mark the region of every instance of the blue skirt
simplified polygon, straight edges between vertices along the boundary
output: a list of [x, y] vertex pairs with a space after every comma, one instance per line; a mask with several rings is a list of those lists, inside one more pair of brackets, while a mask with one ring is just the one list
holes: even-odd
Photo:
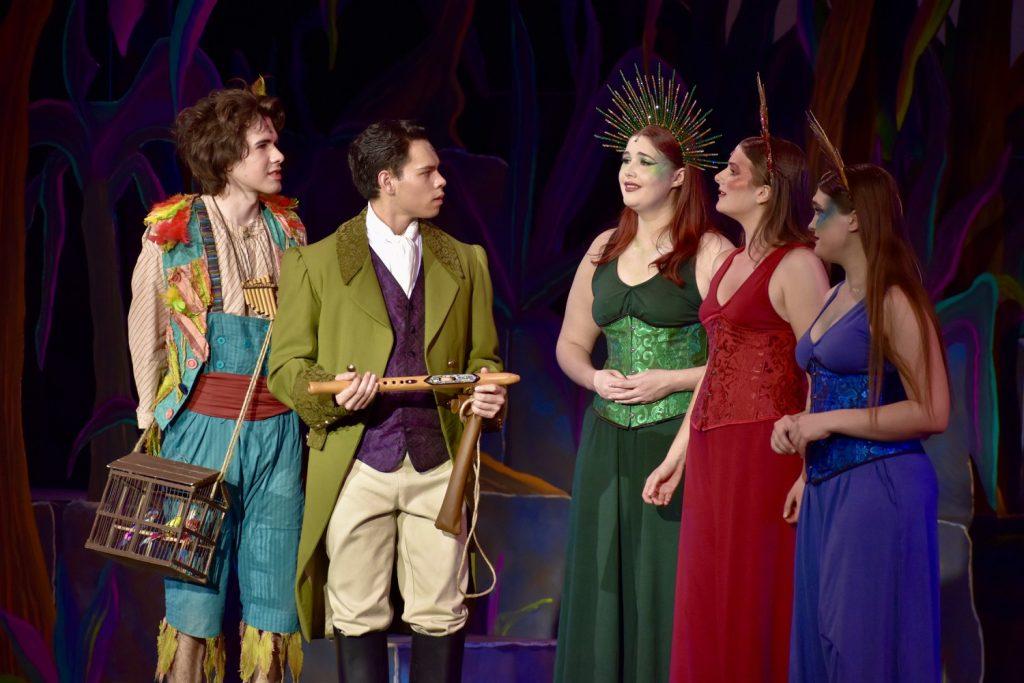
[[936, 682], [940, 680], [939, 577], [937, 533], [937, 479], [927, 455], [913, 452], [867, 463], [805, 489], [799, 519], [795, 571], [795, 584], [789, 679], [791, 683], [854, 682]]

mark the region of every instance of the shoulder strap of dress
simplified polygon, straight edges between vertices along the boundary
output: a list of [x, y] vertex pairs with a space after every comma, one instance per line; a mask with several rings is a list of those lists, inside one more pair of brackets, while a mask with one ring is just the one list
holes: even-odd
[[839, 285], [835, 286], [828, 298], [808, 328], [807, 334], [809, 335], [811, 331], [818, 322], [823, 314], [833, 302], [838, 294], [841, 283]]
[[756, 267], [752, 276], [759, 278], [762, 286], [767, 286], [774, 272], [785, 256], [796, 248], [808, 248], [800, 243], [787, 243], [776, 248], [765, 257], [760, 264]]
[[797, 248], [807, 248], [799, 243], [787, 243], [776, 248], [766, 256], [754, 270], [750, 277], [754, 280], [747, 291], [747, 296], [767, 296], [772, 276], [781, 261], [788, 253]]
[[738, 247], [733, 249], [722, 264], [714, 274], [708, 288], [708, 292], [705, 298], [713, 301], [717, 301], [717, 290], [721, 280], [729, 269], [733, 261], [738, 254], [744, 250], [744, 247]]
[[792, 242], [780, 246], [775, 249], [765, 258], [759, 269], [763, 269], [766, 271], [773, 271], [787, 254], [795, 249], [802, 248], [810, 248], [805, 245], [800, 243]]

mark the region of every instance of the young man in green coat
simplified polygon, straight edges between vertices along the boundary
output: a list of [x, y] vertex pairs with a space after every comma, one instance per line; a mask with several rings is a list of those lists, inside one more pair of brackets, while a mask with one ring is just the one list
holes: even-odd
[[[319, 243], [287, 251], [282, 262], [278, 313], [272, 341], [269, 387], [309, 425], [309, 458], [304, 519], [299, 548], [296, 591], [302, 630], [308, 638], [334, 633], [343, 680], [373, 683], [387, 679], [386, 630], [393, 618], [388, 596], [394, 567], [406, 607], [402, 617], [413, 628], [412, 681], [459, 681], [464, 640], [466, 569], [459, 566], [466, 539], [437, 530], [433, 524], [451, 473], [451, 460], [462, 431], [460, 419], [447, 408], [448, 396], [425, 393], [376, 394], [378, 377], [501, 370], [492, 311], [492, 289], [483, 248], [462, 243], [426, 221], [440, 212], [445, 186], [437, 155], [420, 126], [407, 121], [381, 121], [370, 126], [354, 140], [348, 153], [354, 184], [368, 202], [366, 209]], [[505, 389], [489, 384], [476, 389], [472, 410], [486, 419], [495, 418], [505, 403]], [[309, 395], [309, 381], [349, 379], [352, 385], [337, 395]]]

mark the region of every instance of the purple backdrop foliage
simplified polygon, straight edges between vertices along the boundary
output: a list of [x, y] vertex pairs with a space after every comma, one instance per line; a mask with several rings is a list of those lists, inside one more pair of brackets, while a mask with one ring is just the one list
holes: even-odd
[[[67, 169], [83, 197], [102, 196], [99, 225], [92, 226], [85, 206], [82, 221], [86, 243], [97, 238], [92, 232], [117, 233], [117, 204], [133, 186], [142, 206], [181, 188], [178, 169], [155, 157], [146, 143], [169, 140], [169, 126], [177, 109], [229, 78], [265, 73], [294, 114], [283, 141], [289, 158], [287, 186], [298, 195], [313, 235], [322, 235], [358, 207], [359, 200], [346, 181], [344, 150], [351, 137], [373, 119], [384, 115], [418, 117], [436, 134], [450, 182], [444, 222], [457, 236], [483, 244], [488, 251], [500, 317], [509, 358], [534, 359], [536, 374], [523, 387], [556, 384], [557, 406], [546, 412], [565, 414], [575, 430], [587, 401], [558, 372], [550, 345], [557, 331], [557, 313], [574, 269], [594, 234], [614, 222], [615, 206], [602, 187], [613, 187], [612, 159], [592, 136], [603, 125], [594, 107], [608, 103], [607, 85], [635, 63], [678, 70], [686, 85], [700, 85], [697, 95], [725, 136], [719, 152], [754, 128], [749, 74], [764, 71], [777, 132], [804, 138], [799, 115], [815, 79], [814, 54], [828, 12], [818, 3], [799, 0], [792, 29], [774, 36], [776, 3], [743, 2], [730, 17], [720, 3], [692, 2], [684, 26], [669, 28], [666, 19], [687, 12], [652, 1], [640, 7], [597, 8], [588, 0], [567, 0], [549, 11], [547, 25], [512, 0], [487, 12], [470, 0], [412, 3], [430, 28], [372, 71], [362, 71], [326, 117], [318, 97], [348, 61], [359, 62], [358, 46], [348, 47], [350, 3], [322, 2], [294, 14], [290, 29], [280, 30], [270, 53], [232, 48], [230, 61], [239, 72], [222, 74], [203, 47], [206, 28], [219, 11], [215, 1], [185, 1], [162, 13], [167, 37], [156, 37], [125, 94], [114, 100], [90, 100], [96, 74], [118, 67], [96, 62], [85, 32], [90, 3], [73, 1], [68, 8], [62, 50], [66, 100], [40, 99], [32, 105], [32, 144], [52, 148], [27, 189], [33, 211], [28, 222], [44, 232], [34, 353], [37, 365], [44, 372], [68, 227]], [[974, 186], [952, 191], [944, 184], [951, 164], [951, 102], [942, 53], [952, 49], [935, 38], [950, 3], [939, 0], [914, 8], [898, 49], [904, 56], [896, 92], [881, 98], [869, 154], [890, 166], [906, 189], [907, 223], [931, 292], [938, 300], [958, 273], [960, 254], [978, 215], [1000, 193], [1011, 156], [1010, 147]], [[120, 59], [133, 56], [131, 37], [160, 23], [137, 2], [110, 2], [107, 7], [110, 35]], [[125, 309], [121, 296], [133, 254], [125, 253], [114, 262], [86, 258], [88, 272], [111, 271], [115, 280], [92, 295], [92, 309]], [[96, 404], [89, 426], [78, 429], [80, 439], [103, 431], [103, 420], [123, 420], [103, 406], [128, 401], [131, 387], [122, 380]], [[539, 467], [561, 487], [570, 484], [572, 434], [556, 439], [558, 452], [545, 456], [559, 465]], [[561, 69], [557, 117], [544, 113], [552, 108], [550, 63], [539, 66], [536, 40]], [[617, 29], [636, 31], [636, 42], [617, 55], [606, 33], [613, 17]], [[94, 345], [124, 351], [123, 330], [94, 330]], [[493, 129], [485, 132], [477, 119], [466, 121], [467, 98], [493, 113]], [[516, 451], [514, 432], [504, 439], [510, 451], [498, 454], [519, 468], [538, 470]], [[326, 41], [327, 59], [314, 69], [308, 46], [312, 40]], [[537, 25], [551, 29], [558, 38], [554, 51]], [[467, 137], [483, 141], [486, 154], [466, 145]], [[669, 41], [689, 31], [694, 39], [678, 46]], [[523, 401], [522, 416], [527, 423], [534, 401]], [[693, 64], [696, 48], [705, 67]]]
[[129, 40], [145, 8], [145, 2], [141, 0], [108, 0], [108, 16], [110, 27], [121, 57], [125, 57], [127, 53]]
[[67, 567], [61, 562], [57, 567], [55, 597], [57, 616], [52, 644], [47, 642], [30, 624], [0, 609], [0, 628], [14, 645], [22, 670], [30, 680], [45, 683], [100, 683], [106, 680], [106, 667], [113, 650], [113, 636], [119, 620], [119, 592], [114, 566], [108, 562], [101, 572], [88, 604], [83, 611], [74, 598]]
[[[594, 234], [614, 221], [614, 203], [594, 198], [614, 182], [610, 159], [592, 137], [602, 124], [594, 108], [607, 102], [606, 84], [633, 64], [677, 66], [685, 83], [710, 85], [697, 91], [726, 135], [722, 149], [752, 128], [750, 74], [759, 67], [766, 75], [777, 130], [804, 136], [798, 114], [815, 78], [813, 57], [827, 12], [815, 2], [797, 2], [795, 26], [776, 38], [773, 32], [777, 3], [743, 2], [730, 18], [718, 3], [693, 2], [684, 28], [667, 29], [664, 14], [681, 11], [658, 2], [612, 11], [622, 27], [633, 25], [638, 41], [614, 57], [604, 33], [610, 13], [586, 0], [565, 1], [552, 11], [564, 91], [556, 120], [543, 112], [550, 107], [550, 76], [538, 66], [536, 18], [511, 1], [481, 19], [481, 9], [471, 0], [414, 3], [431, 25], [418, 41], [372, 72], [363, 72], [330, 120], [316, 106], [325, 85], [311, 79], [307, 45], [313, 37], [327, 41], [329, 72], [336, 72], [355, 52], [341, 44], [350, 3], [324, 2], [296, 14], [288, 37], [255, 67], [244, 51], [234, 48], [231, 62], [242, 67], [244, 79], [268, 71], [272, 85], [298, 115], [284, 137], [289, 159], [288, 185], [299, 195], [313, 234], [323, 234], [359, 205], [344, 179], [344, 148], [356, 131], [382, 115], [419, 117], [437, 134], [450, 180], [450, 200], [443, 217], [454, 233], [487, 247], [505, 337], [532, 346], [516, 329], [537, 326], [542, 311], [557, 312], [574, 268]], [[44, 231], [34, 356], [44, 371], [68, 226], [66, 187], [69, 167], [83, 198], [102, 197], [97, 226], [83, 206], [85, 242], [97, 240], [95, 232], [116, 233], [116, 206], [132, 186], [143, 206], [180, 187], [179, 172], [148, 152], [147, 142], [166, 140], [176, 110], [226, 80], [202, 47], [206, 27], [219, 8], [210, 0], [179, 3], [170, 16], [166, 38], [157, 37], [127, 91], [118, 100], [90, 100], [96, 75], [117, 65], [100, 65], [92, 55], [85, 28], [89, 2], [70, 3], [62, 44], [66, 100], [40, 99], [32, 105], [32, 144], [52, 148], [27, 189], [34, 211], [29, 221]], [[905, 56], [897, 91], [882, 98], [869, 154], [891, 166], [906, 188], [908, 225], [932, 295], [939, 299], [958, 272], [960, 254], [980, 212], [1000, 193], [1011, 156], [1010, 149], [972, 186], [955, 193], [944, 185], [950, 165], [951, 103], [939, 44], [935, 37], [949, 3], [939, 1], [916, 7], [899, 48]], [[142, 25], [152, 32], [154, 20], [138, 2], [112, 2], [107, 5], [110, 34], [121, 58], [131, 55], [132, 38]], [[112, 271], [115, 281], [92, 295], [92, 309], [124, 309], [122, 298], [131, 252], [112, 262], [85, 259], [89, 272]], [[496, 112], [501, 129], [484, 133], [464, 122], [467, 97]], [[693, 32], [708, 70], [678, 59], [693, 55], [691, 46], [666, 46], [673, 34]], [[536, 371], [558, 376], [550, 348], [506, 349], [506, 354], [543, 358]], [[95, 345], [124, 350], [123, 330], [94, 330]], [[582, 402], [567, 384], [561, 408], [577, 426]], [[552, 455], [564, 464], [554, 483], [568, 485], [572, 452]], [[121, 381], [102, 401], [126, 401], [131, 388]], [[490, 153], [477, 153], [464, 145], [467, 135], [485, 141]], [[538, 341], [551, 342], [558, 321], [551, 319]], [[811, 79], [783, 80], [795, 70]], [[119, 337], [117, 345], [103, 344], [102, 337]], [[529, 470], [512, 452], [501, 454]], [[93, 420], [104, 416], [99, 402]]]

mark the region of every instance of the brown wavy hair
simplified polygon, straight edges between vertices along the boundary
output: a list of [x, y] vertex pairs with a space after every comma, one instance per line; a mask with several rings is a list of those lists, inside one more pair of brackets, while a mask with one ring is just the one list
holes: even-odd
[[766, 249], [794, 243], [812, 246], [813, 239], [807, 227], [807, 221], [801, 220], [800, 209], [807, 204], [807, 163], [803, 150], [797, 145], [785, 139], [774, 137], [770, 138], [773, 166], [772, 173], [768, 172], [764, 138], [758, 136], [744, 139], [739, 145], [753, 165], [753, 182], [755, 186], [768, 185], [771, 189], [771, 195], [760, 223], [747, 247], [756, 246]]
[[[701, 239], [706, 232], [714, 230], [709, 218], [709, 210], [703, 172], [698, 168], [686, 165], [682, 186], [669, 191], [675, 208], [671, 221], [667, 227], [671, 236], [673, 245], [672, 251], [659, 257], [654, 263], [660, 273], [676, 285], [681, 286], [685, 284], [679, 272], [683, 264], [697, 253]], [[607, 242], [600, 256], [593, 260], [594, 266], [608, 263], [623, 253], [635, 237], [638, 229], [638, 215], [631, 207], [624, 207], [617, 226]], [[676, 170], [685, 165], [679, 144], [668, 130], [660, 126], [646, 126], [635, 135], [646, 137], [669, 161]]]
[[[859, 164], [845, 167], [845, 172], [850, 188], [848, 192], [834, 171], [827, 172], [818, 183], [817, 188], [830, 197], [839, 212], [845, 215], [856, 212], [860, 239], [868, 264], [865, 303], [871, 335], [869, 361], [869, 406], [877, 407], [882, 384], [885, 360], [889, 361], [911, 384], [911, 388], [931, 409], [929, 398], [931, 377], [930, 331], [935, 330], [937, 340], [941, 340], [941, 330], [935, 311], [921, 280], [921, 268], [905, 234], [902, 205], [896, 181], [885, 169], [872, 164]], [[898, 288], [907, 298], [915, 317], [925, 350], [925, 384], [919, 387], [905, 360], [896, 355], [891, 341], [892, 328], [885, 314], [885, 296], [893, 288]], [[943, 364], [947, 366], [944, 346], [939, 343]]]
[[276, 97], [255, 94], [246, 88], [230, 88], [215, 91], [179, 113], [175, 121], [173, 134], [178, 152], [206, 194], [217, 195], [226, 187], [228, 170], [248, 154], [246, 134], [250, 126], [262, 117], [268, 118], [277, 132], [283, 128], [285, 118], [283, 106]]

